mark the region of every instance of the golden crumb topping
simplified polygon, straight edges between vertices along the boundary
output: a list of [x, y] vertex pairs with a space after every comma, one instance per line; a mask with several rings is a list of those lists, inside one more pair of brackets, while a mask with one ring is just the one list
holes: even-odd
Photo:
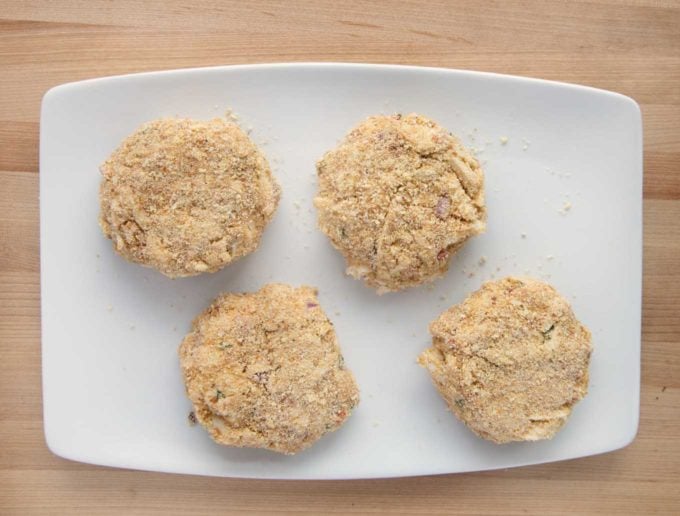
[[130, 261], [154, 267], [170, 277], [187, 276], [214, 271], [256, 249], [265, 226], [273, 216], [280, 196], [280, 190], [263, 155], [239, 127], [219, 118], [206, 122], [185, 119], [162, 119], [145, 124], [126, 139], [101, 166], [103, 177], [100, 189], [100, 225], [105, 235], [112, 240], [115, 250]]
[[497, 443], [552, 438], [571, 414], [572, 406], [586, 395], [591, 347], [591, 334], [575, 317], [569, 305], [552, 287], [537, 280], [509, 278], [486, 283], [462, 303], [451, 307], [430, 324], [430, 330], [433, 337], [433, 346], [425, 350], [419, 358], [419, 363], [428, 369], [437, 388], [455, 414], [478, 435]]
[[337, 148], [325, 154], [317, 165], [319, 188], [315, 203], [318, 210], [319, 226], [346, 258], [348, 274], [361, 279], [381, 292], [393, 291], [420, 284], [444, 273], [447, 269], [450, 258], [468, 238], [484, 231], [486, 216], [484, 200], [483, 173], [476, 160], [458, 139], [431, 120], [415, 114], [405, 116], [373, 116], [351, 131]]
[[264, 448], [283, 453], [292, 454], [307, 448], [325, 434], [338, 428], [346, 419], [359, 400], [359, 393], [352, 374], [345, 367], [333, 326], [320, 306], [315, 289], [308, 287], [295, 288], [281, 284], [269, 284], [256, 293], [222, 295], [204, 312], [195, 319], [192, 330], [179, 347], [180, 360], [188, 395], [195, 408], [195, 417], [209, 432], [215, 441], [231, 446]]

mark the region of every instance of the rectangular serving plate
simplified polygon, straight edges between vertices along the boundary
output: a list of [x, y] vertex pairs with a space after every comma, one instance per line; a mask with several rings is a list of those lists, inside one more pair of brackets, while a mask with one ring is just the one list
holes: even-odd
[[[98, 79], [57, 86], [44, 95], [41, 118], [40, 167], [43, 394], [47, 446], [57, 455], [82, 462], [146, 470], [235, 477], [290, 479], [368, 478], [451, 473], [543, 463], [611, 451], [629, 444], [636, 434], [639, 414], [642, 222], [642, 133], [639, 106], [626, 96], [593, 88], [532, 79], [458, 70], [382, 65], [315, 63], [236, 66], [168, 71]], [[315, 161], [359, 121], [374, 113], [417, 112], [434, 119], [475, 149], [486, 173], [488, 231], [469, 242], [453, 260], [448, 274], [431, 285], [381, 296], [345, 275], [343, 259], [314, 225]], [[193, 317], [221, 291], [254, 291], [271, 280], [319, 287], [321, 303], [334, 323], [346, 360], [361, 388], [362, 401], [345, 426], [292, 458], [261, 450], [225, 448], [214, 443], [202, 429], [186, 422], [191, 407], [185, 395], [176, 350]], [[265, 153], [283, 190], [282, 201], [256, 252], [217, 273], [175, 281], [119, 258], [97, 226], [99, 165], [141, 123], [161, 117], [214, 118], [232, 111]], [[448, 411], [415, 358], [430, 342], [427, 324], [449, 305], [460, 301], [490, 278], [524, 274], [548, 281], [571, 301], [576, 314], [594, 333], [589, 395], [577, 405], [566, 427], [551, 441], [497, 445], [478, 439]]]

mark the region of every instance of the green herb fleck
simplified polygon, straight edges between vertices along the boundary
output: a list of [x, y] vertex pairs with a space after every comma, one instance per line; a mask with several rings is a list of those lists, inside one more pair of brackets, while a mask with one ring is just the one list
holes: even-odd
[[218, 399], [225, 398], [225, 396], [223, 392], [218, 389], [216, 389], [216, 398]]
[[218, 343], [218, 348], [222, 350], [225, 350], [232, 347], [232, 343], [222, 342], [219, 344]]

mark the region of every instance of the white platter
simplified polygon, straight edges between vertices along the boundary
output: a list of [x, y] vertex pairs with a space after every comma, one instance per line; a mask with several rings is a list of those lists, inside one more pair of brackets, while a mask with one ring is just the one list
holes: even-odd
[[[640, 111], [635, 101], [618, 94], [579, 86], [475, 72], [391, 66], [340, 64], [280, 64], [193, 69], [106, 78], [59, 86], [46, 93], [42, 104], [40, 152], [43, 392], [46, 440], [53, 453], [74, 460], [117, 467], [235, 477], [319, 479], [407, 476], [503, 468], [597, 454], [626, 446], [636, 435], [639, 409], [642, 201], [642, 151]], [[381, 296], [344, 274], [344, 261], [314, 225], [315, 161], [366, 115], [415, 111], [435, 119], [477, 150], [486, 173], [488, 232], [470, 241], [452, 262], [449, 273], [432, 286]], [[180, 375], [176, 350], [193, 317], [221, 291], [252, 291], [271, 281], [318, 286], [323, 307], [334, 322], [343, 351], [361, 389], [362, 402], [344, 427], [295, 457], [260, 450], [232, 449], [215, 445], [201, 427], [187, 424], [188, 404]], [[117, 257], [97, 226], [99, 165], [124, 137], [146, 120], [174, 116], [204, 119], [221, 116], [230, 108], [267, 156], [283, 189], [282, 203], [257, 252], [218, 273], [174, 281]], [[478, 439], [448, 411], [415, 358], [429, 344], [428, 323], [448, 305], [458, 302], [492, 276], [515, 274], [545, 278], [571, 301], [576, 314], [594, 333], [590, 393], [577, 407], [565, 428], [551, 441], [500, 446]]]

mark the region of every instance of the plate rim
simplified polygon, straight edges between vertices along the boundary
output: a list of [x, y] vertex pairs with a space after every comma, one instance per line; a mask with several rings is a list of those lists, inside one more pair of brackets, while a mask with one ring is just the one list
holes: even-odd
[[377, 63], [330, 61], [288, 61], [286, 62], [272, 62], [218, 65], [156, 70], [104, 76], [66, 82], [50, 87], [42, 97], [41, 106], [45, 103], [46, 99], [60, 89], [66, 89], [89, 86], [108, 81], [128, 80], [132, 78], [140, 79], [200, 72], [239, 71], [291, 68], [307, 69], [311, 68], [364, 69], [382, 70], [405, 71], [424, 73], [442, 73], [463, 76], [477, 76], [552, 86], [595, 93], [616, 98], [631, 104], [640, 115], [641, 108], [635, 99], [622, 93], [592, 86], [549, 79], [487, 71], [431, 66], [384, 63]]

